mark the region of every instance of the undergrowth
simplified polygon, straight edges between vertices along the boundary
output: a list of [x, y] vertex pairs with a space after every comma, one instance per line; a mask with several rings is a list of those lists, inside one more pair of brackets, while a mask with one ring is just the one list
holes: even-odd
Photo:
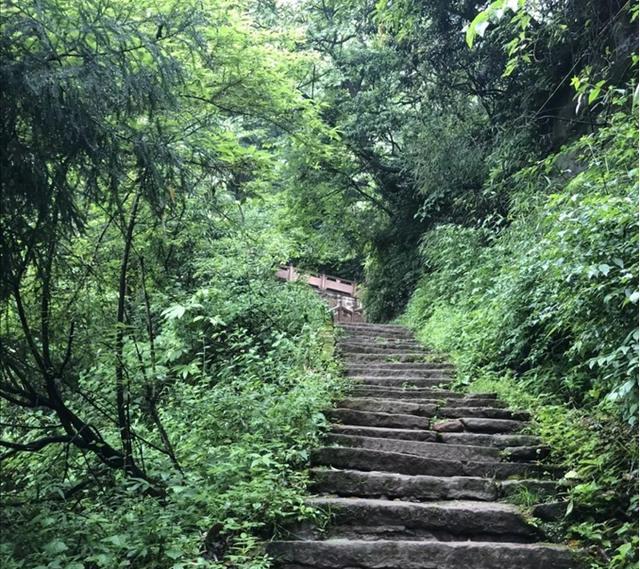
[[[163, 498], [145, 495], [145, 481], [126, 478], [71, 447], [60, 457], [60, 449], [47, 448], [37, 456], [22, 453], [3, 463], [1, 555], [3, 569], [73, 569], [230, 567], [260, 569], [271, 565], [260, 543], [278, 533], [282, 524], [317, 516], [316, 511], [304, 504], [308, 453], [327, 424], [323, 412], [342, 389], [333, 358], [333, 331], [327, 308], [316, 294], [300, 283], [276, 283], [270, 265], [261, 266], [255, 254], [228, 243], [225, 250], [196, 262], [195, 279], [198, 284], [190, 293], [177, 292], [170, 298], [158, 295], [152, 310], [162, 314], [155, 346], [157, 361], [154, 371], [157, 385], [162, 387], [160, 420], [170, 436], [177, 464], [172, 466], [165, 455], [147, 449], [143, 458], [147, 471], [167, 489]], [[110, 370], [97, 353], [93, 366], [81, 379], [84, 391], [97, 393], [109, 378]], [[142, 415], [134, 417], [133, 427], [138, 435], [153, 442], [157, 435]], [[97, 412], [92, 418], [111, 437], [117, 436], [114, 424]], [[140, 345], [141, 357], [148, 358], [148, 347]], [[132, 345], [128, 358], [137, 358]]]

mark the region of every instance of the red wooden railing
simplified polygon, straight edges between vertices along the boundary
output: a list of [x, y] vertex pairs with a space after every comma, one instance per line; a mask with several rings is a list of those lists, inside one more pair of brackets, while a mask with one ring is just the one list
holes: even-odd
[[343, 294], [356, 298], [357, 296], [357, 283], [353, 281], [342, 279], [324, 274], [303, 273], [298, 271], [292, 264], [279, 269], [276, 274], [278, 278], [289, 281], [296, 281], [301, 278], [306, 278], [308, 284], [320, 290], [334, 291]]
[[287, 281], [297, 281], [303, 279], [310, 285], [317, 289], [328, 303], [336, 321], [363, 321], [363, 312], [361, 303], [358, 297], [358, 290], [356, 282], [324, 274], [305, 273], [298, 270], [292, 265], [280, 267], [275, 276]]

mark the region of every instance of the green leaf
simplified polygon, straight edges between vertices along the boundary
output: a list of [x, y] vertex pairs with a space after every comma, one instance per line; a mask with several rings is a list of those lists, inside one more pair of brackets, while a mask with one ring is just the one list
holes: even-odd
[[[470, 24], [466, 32], [466, 42], [470, 49], [473, 46], [476, 35], [483, 35], [486, 28], [487, 27], [490, 14], [490, 9], [488, 9], [479, 13]], [[482, 29], [482, 33], [479, 33], [478, 28], [483, 25], [485, 26]]]
[[167, 320], [180, 319], [184, 315], [186, 311], [186, 307], [181, 305], [177, 304], [166, 309], [162, 312], [162, 316]]
[[62, 540], [58, 539], [54, 539], [45, 545], [44, 548], [45, 552], [50, 555], [57, 555], [69, 549], [67, 545]]
[[612, 267], [610, 265], [606, 264], [600, 264], [599, 266], [598, 264], [598, 269], [603, 275], [607, 276], [609, 273]]
[[183, 551], [177, 548], [171, 548], [166, 551], [166, 554], [170, 559], [175, 560], [179, 559], [183, 554]]

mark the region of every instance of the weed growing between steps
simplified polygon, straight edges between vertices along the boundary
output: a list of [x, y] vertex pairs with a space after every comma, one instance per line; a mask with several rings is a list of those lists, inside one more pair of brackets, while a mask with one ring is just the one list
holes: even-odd
[[565, 537], [592, 552], [593, 566], [626, 569], [637, 567], [637, 442], [638, 268], [637, 195], [638, 175], [633, 124], [624, 113], [614, 117], [610, 126], [585, 137], [563, 151], [516, 175], [512, 182], [522, 188], [522, 197], [514, 201], [508, 227], [497, 231], [447, 225], [425, 234], [423, 244], [425, 271], [402, 320], [417, 331], [418, 337], [436, 351], [449, 353], [458, 368], [458, 379], [475, 391], [495, 391], [514, 406], [533, 412], [536, 429], [553, 449], [551, 460], [563, 466], [573, 486], [568, 492], [567, 514], [561, 524]]
[[[46, 449], [37, 456], [25, 453], [3, 464], [3, 509], [0, 551], [3, 569], [34, 568], [90, 569], [124, 567], [143, 569], [226, 567], [259, 569], [270, 565], [258, 543], [285, 522], [315, 515], [304, 503], [306, 476], [301, 469], [326, 422], [322, 413], [341, 390], [333, 358], [333, 337], [327, 309], [317, 295], [304, 285], [276, 283], [271, 271], [257, 271], [255, 256], [245, 265], [238, 263], [242, 256], [237, 253], [200, 262], [194, 274], [199, 285], [193, 293], [155, 298], [154, 311], [163, 312], [155, 347], [158, 360], [154, 369], [161, 392], [160, 419], [170, 437], [181, 470], [175, 468], [164, 454], [146, 450], [144, 459], [148, 472], [167, 488], [164, 499], [143, 495], [144, 481], [126, 479], [72, 448], [59, 467], [54, 460], [59, 449]], [[82, 382], [85, 389], [96, 394], [111, 373], [98, 354]], [[153, 443], [159, 436], [143, 415], [133, 419], [135, 431]], [[149, 359], [148, 347], [141, 343], [138, 355], [131, 343], [125, 357]], [[109, 420], [96, 413], [93, 419], [111, 436], [117, 436]], [[82, 482], [86, 466], [95, 480], [73, 493], [69, 490]], [[135, 391], [140, 377], [131, 377], [133, 396], [142, 396]], [[65, 483], [59, 468], [69, 468]]]

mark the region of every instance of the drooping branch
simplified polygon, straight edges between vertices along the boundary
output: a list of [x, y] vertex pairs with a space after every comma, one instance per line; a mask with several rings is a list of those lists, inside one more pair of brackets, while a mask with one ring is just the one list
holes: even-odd
[[69, 443], [73, 442], [73, 437], [66, 435], [54, 435], [52, 436], [46, 437], [27, 443], [17, 443], [9, 441], [0, 440], [0, 446], [11, 449], [7, 452], [0, 455], [0, 462], [9, 458], [20, 452], [36, 452], [51, 444]]

